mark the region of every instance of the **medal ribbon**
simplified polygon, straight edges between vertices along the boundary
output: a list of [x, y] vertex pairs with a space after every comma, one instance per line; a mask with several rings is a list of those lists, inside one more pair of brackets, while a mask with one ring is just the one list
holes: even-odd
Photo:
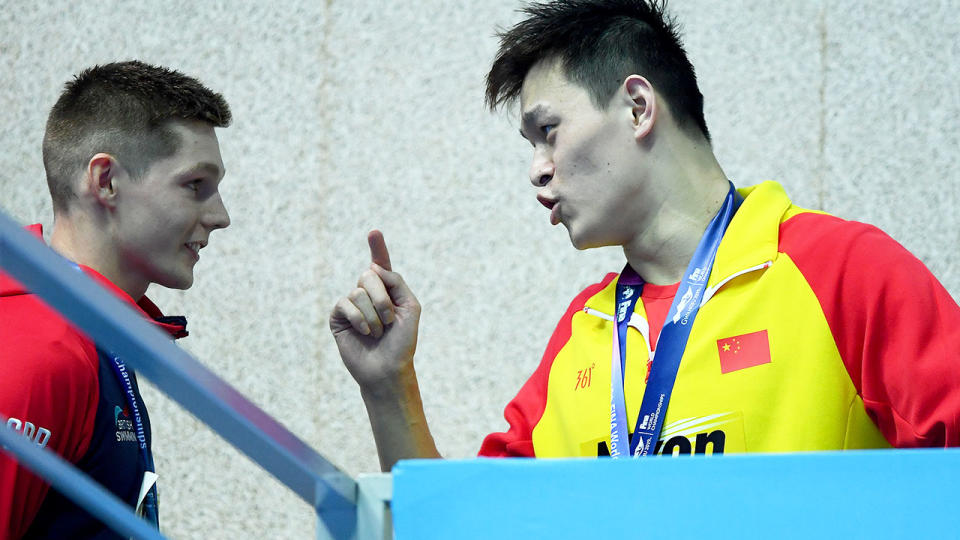
[[632, 439], [628, 435], [624, 383], [624, 374], [626, 366], [626, 334], [635, 305], [641, 295], [644, 282], [627, 266], [618, 279], [616, 287], [617, 301], [616, 325], [613, 334], [611, 368], [611, 435], [610, 456], [615, 458], [624, 456], [629, 444], [629, 454], [635, 457], [649, 455], [655, 450], [682, 357], [706, 287], [720, 242], [742, 199], [731, 184], [723, 205], [708, 226], [686, 270], [663, 325], [635, 427]]

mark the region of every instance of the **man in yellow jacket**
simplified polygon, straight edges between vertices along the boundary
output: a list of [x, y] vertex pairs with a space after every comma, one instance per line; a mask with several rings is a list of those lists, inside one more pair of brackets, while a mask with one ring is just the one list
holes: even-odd
[[[576, 249], [621, 245], [627, 262], [623, 270], [587, 288], [573, 301], [552, 335], [542, 362], [505, 411], [510, 430], [487, 436], [479, 454], [489, 456], [597, 456], [788, 451], [960, 444], [960, 376], [952, 361], [960, 347], [960, 308], [920, 261], [878, 229], [794, 206], [778, 184], [770, 182], [738, 190], [728, 180], [713, 154], [695, 75], [672, 22], [659, 3], [635, 0], [573, 0], [530, 5], [525, 19], [501, 35], [501, 48], [487, 78], [487, 100], [492, 109], [519, 99], [521, 133], [534, 149], [529, 178], [553, 225], [564, 224]], [[413, 362], [421, 306], [392, 267], [381, 234], [369, 236], [373, 263], [356, 288], [338, 302], [329, 320], [343, 360], [361, 388], [385, 471], [401, 458], [439, 457], [424, 417]]]

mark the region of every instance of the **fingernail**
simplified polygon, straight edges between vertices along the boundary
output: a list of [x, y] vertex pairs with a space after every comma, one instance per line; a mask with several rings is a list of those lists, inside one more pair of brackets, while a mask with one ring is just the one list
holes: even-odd
[[361, 326], [360, 330], [363, 335], [369, 335], [371, 331], [371, 330], [370, 326], [366, 323], [364, 322]]

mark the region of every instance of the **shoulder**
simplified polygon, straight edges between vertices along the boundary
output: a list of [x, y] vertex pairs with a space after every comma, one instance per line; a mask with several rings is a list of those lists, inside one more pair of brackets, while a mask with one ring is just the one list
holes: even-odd
[[819, 300], [824, 311], [835, 330], [857, 328], [853, 320], [866, 325], [868, 319], [886, 325], [892, 317], [915, 311], [926, 311], [932, 302], [943, 303], [946, 308], [953, 303], [948, 293], [925, 265], [904, 247], [876, 226], [817, 213], [800, 213], [785, 220], [781, 226], [779, 251], [789, 257]]
[[57, 313], [31, 294], [0, 298], [0, 350], [4, 359], [6, 371], [2, 382], [6, 385], [16, 380], [18, 384], [41, 384], [55, 388], [65, 385], [83, 385], [96, 384], [99, 362], [95, 346], [88, 338]]
[[49, 448], [75, 463], [83, 456], [89, 443], [100, 392], [99, 358], [94, 344], [55, 312], [30, 295], [0, 297], [0, 355], [3, 359], [4, 370], [0, 380], [0, 413], [26, 426], [31, 425], [46, 433]]
[[612, 302], [614, 298], [613, 290], [618, 274], [609, 272], [602, 280], [586, 287], [573, 299], [557, 324], [549, 342], [545, 358], [555, 355], [570, 338], [573, 332], [573, 317], [590, 304], [605, 307], [605, 302], [600, 297], [609, 292], [609, 301]]
[[593, 298], [614, 285], [619, 274], [611, 272], [605, 275], [603, 279], [586, 287], [572, 300], [568, 309], [568, 313], [581, 309]]
[[781, 223], [779, 243], [781, 252], [807, 254], [814, 252], [823, 252], [840, 248], [872, 251], [878, 249], [905, 254], [910, 254], [905, 248], [880, 229], [870, 224], [847, 220], [823, 213], [802, 210], [789, 213]]
[[790, 256], [807, 276], [823, 271], [825, 277], [841, 272], [858, 271], [868, 272], [870, 276], [858, 276], [870, 279], [885, 277], [909, 277], [913, 272], [929, 273], [924, 264], [903, 246], [879, 228], [869, 224], [845, 220], [834, 216], [811, 212], [803, 212], [792, 216], [782, 222], [780, 226], [779, 251]]

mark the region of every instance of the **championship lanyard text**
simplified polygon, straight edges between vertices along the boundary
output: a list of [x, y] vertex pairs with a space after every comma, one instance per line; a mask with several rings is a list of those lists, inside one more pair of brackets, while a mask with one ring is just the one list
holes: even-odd
[[712, 269], [717, 250], [728, 225], [742, 200], [731, 183], [725, 202], [707, 228], [685, 272], [663, 325], [632, 438], [628, 435], [626, 406], [624, 388], [624, 372], [626, 364], [626, 334], [634, 307], [642, 293], [643, 281], [637, 285], [621, 283], [623, 272], [616, 286], [616, 312], [612, 343], [610, 428], [611, 432], [610, 456], [615, 458], [624, 456], [629, 444], [629, 456], [644, 456], [653, 453], [663, 425], [663, 421], [675, 382], [681, 359]]
[[[152, 472], [156, 472], [151, 452], [146, 440], [144, 423], [138, 405], [130, 374], [124, 362], [116, 355], [108, 354], [111, 360], [111, 365], [118, 381], [122, 384], [125, 395], [133, 416], [137, 439], [146, 470]], [[158, 527], [158, 515], [156, 486], [152, 486], [144, 500], [143, 509], [144, 519]]]

